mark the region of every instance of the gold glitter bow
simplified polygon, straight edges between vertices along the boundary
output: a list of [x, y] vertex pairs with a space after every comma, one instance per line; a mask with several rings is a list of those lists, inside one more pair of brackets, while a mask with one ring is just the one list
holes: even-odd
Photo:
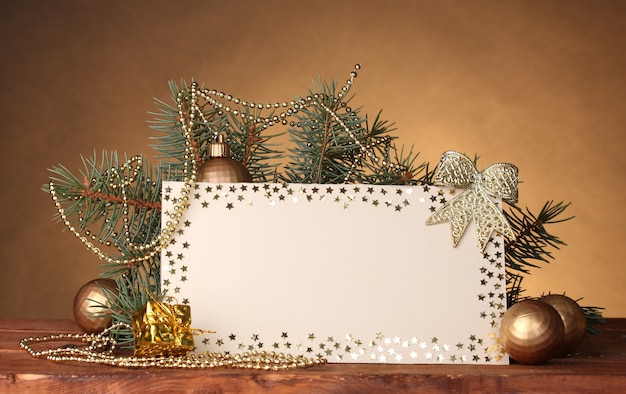
[[478, 172], [474, 164], [467, 156], [455, 151], [447, 151], [442, 154], [440, 162], [435, 171], [433, 185], [466, 188], [464, 192], [447, 202], [430, 216], [425, 223], [429, 225], [450, 222], [454, 247], [458, 244], [470, 221], [475, 220], [478, 239], [478, 246], [483, 252], [493, 231], [513, 240], [515, 235], [510, 225], [499, 207], [492, 201], [491, 197], [499, 197], [505, 201], [513, 203], [517, 201], [518, 169], [515, 165], [507, 163], [497, 163], [485, 168], [482, 172]]
[[182, 356], [195, 349], [194, 335], [203, 332], [215, 332], [206, 330], [200, 330], [191, 327], [191, 310], [189, 305], [180, 304], [170, 305], [156, 300], [153, 296], [149, 294], [152, 300], [135, 312], [132, 318], [132, 323], [135, 345], [134, 355], [138, 357], [149, 356]]

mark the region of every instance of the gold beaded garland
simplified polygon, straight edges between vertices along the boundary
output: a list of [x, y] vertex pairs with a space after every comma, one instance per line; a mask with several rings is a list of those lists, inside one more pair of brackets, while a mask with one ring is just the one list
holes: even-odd
[[[357, 157], [357, 161], [361, 159], [366, 155], [372, 160], [393, 171], [406, 171], [405, 166], [382, 160], [373, 153], [372, 144], [363, 145], [351, 128], [346, 125], [337, 113], [323, 103], [324, 95], [316, 94], [297, 100], [285, 101], [281, 103], [265, 104], [249, 102], [215, 90], [200, 89], [197, 83], [193, 82], [189, 90], [190, 97], [189, 113], [190, 121], [184, 124], [185, 110], [182, 91], [178, 92], [177, 99], [179, 116], [184, 128], [192, 129], [196, 112], [202, 122], [206, 123], [204, 115], [197, 104], [199, 96], [204, 99], [217, 110], [220, 115], [225, 111], [261, 125], [262, 130], [279, 123], [286, 125], [288, 116], [293, 116], [298, 110], [311, 105], [316, 105], [324, 109], [343, 129], [359, 148], [360, 152]], [[262, 118], [241, 112], [221, 103], [218, 98], [252, 109], [269, 109], [288, 108], [276, 116]], [[361, 64], [356, 64], [347, 81], [338, 94], [338, 98], [342, 98], [349, 90], [357, 76], [357, 71], [361, 69]], [[373, 145], [387, 144], [390, 140], [388, 136], [380, 138], [373, 138]], [[356, 166], [355, 161], [344, 178], [344, 182], [348, 182]], [[351, 112], [351, 108], [342, 105], [347, 112]]]
[[[193, 353], [178, 357], [150, 357], [118, 356], [114, 354], [117, 344], [116, 340], [109, 335], [111, 331], [122, 328], [130, 329], [131, 327], [124, 323], [118, 323], [98, 334], [56, 334], [40, 337], [30, 337], [20, 340], [20, 347], [26, 351], [33, 357], [46, 359], [50, 361], [77, 362], [124, 367], [146, 367], [204, 369], [222, 367], [277, 371], [281, 370], [316, 366], [326, 364], [327, 360], [323, 358], [310, 358], [303, 356], [294, 356], [290, 354], [263, 351], [259, 352], [253, 351], [240, 354], [232, 354], [215, 352]], [[66, 345], [52, 349], [34, 350], [31, 345], [56, 341], [69, 341], [67, 340], [87, 343], [85, 347]]]
[[[54, 182], [49, 181], [49, 190], [61, 220], [69, 231], [83, 243], [90, 251], [109, 264], [130, 265], [146, 261], [154, 257], [170, 243], [172, 236], [177, 229], [183, 213], [189, 205], [189, 196], [197, 178], [198, 160], [193, 138], [194, 128], [198, 121], [208, 123], [198, 103], [199, 98], [205, 99], [221, 114], [225, 111], [257, 123], [264, 129], [278, 123], [287, 124], [286, 118], [293, 115], [306, 106], [315, 105], [322, 107], [344, 130], [358, 147], [360, 151], [343, 181], [348, 182], [358, 161], [366, 155], [375, 162], [393, 171], [406, 171], [404, 166], [381, 160], [373, 153], [372, 146], [389, 143], [389, 137], [373, 138], [373, 144], [363, 145], [351, 128], [347, 126], [335, 112], [323, 103], [324, 95], [316, 94], [295, 100], [264, 104], [249, 102], [215, 90], [201, 89], [197, 83], [193, 82], [188, 91], [189, 95], [187, 109], [185, 106], [187, 89], [180, 89], [176, 98], [181, 129], [185, 138], [185, 151], [183, 165], [183, 178], [184, 185], [179, 201], [174, 205], [173, 212], [169, 214], [171, 220], [163, 222], [160, 234], [147, 244], [135, 244], [131, 242], [128, 216], [129, 206], [126, 188], [135, 181], [141, 162], [141, 156], [134, 156], [121, 167], [122, 171], [130, 171], [131, 176], [121, 176], [119, 171], [112, 169], [109, 184], [111, 188], [120, 190], [122, 202], [124, 234], [129, 247], [140, 252], [139, 256], [131, 258], [117, 258], [109, 256], [91, 242], [96, 239], [88, 233], [86, 238], [71, 224], [57, 194]], [[276, 116], [261, 118], [250, 115], [219, 102], [218, 97], [239, 106], [254, 109], [269, 109], [288, 108]], [[348, 93], [361, 66], [356, 64], [348, 79], [336, 97], [341, 98]], [[346, 111], [351, 112], [350, 107], [344, 107]]]

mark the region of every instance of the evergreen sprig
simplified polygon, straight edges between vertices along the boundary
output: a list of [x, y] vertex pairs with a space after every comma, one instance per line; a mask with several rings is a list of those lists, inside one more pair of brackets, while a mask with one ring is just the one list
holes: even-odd
[[[582, 306], [583, 311], [587, 322], [586, 331], [587, 336], [599, 334], [601, 331], [598, 327], [598, 325], [606, 323], [601, 311], [605, 308], [594, 306]], [[579, 302], [579, 300], [576, 301]]]
[[[256, 120], [261, 114], [261, 109], [245, 107], [240, 110], [246, 117], [236, 116], [231, 112], [226, 112], [219, 106], [211, 105], [207, 102], [200, 102], [198, 106], [204, 120], [199, 117], [194, 117], [193, 126], [193, 139], [196, 165], [200, 166], [208, 160], [208, 148], [210, 143], [214, 141], [219, 134], [224, 134], [229, 145], [232, 158], [242, 163], [248, 170], [254, 182], [263, 182], [273, 180], [277, 169], [277, 161], [283, 154], [274, 148], [280, 146], [272, 140], [281, 134], [269, 134], [264, 127], [258, 125]], [[168, 166], [168, 170], [173, 173], [182, 173], [183, 164], [185, 160], [186, 148], [186, 138], [182, 132], [183, 122], [178, 108], [178, 100], [182, 101], [183, 119], [189, 119], [189, 104], [192, 100], [191, 91], [187, 83], [183, 80], [179, 86], [171, 80], [169, 84], [173, 100], [177, 105], [173, 106], [156, 98], [155, 103], [160, 111], [151, 113], [155, 118], [151, 123], [151, 128], [162, 134], [150, 138], [157, 142], [152, 145], [160, 154], [159, 158], [164, 160], [161, 166]], [[175, 177], [167, 180], [182, 180]]]
[[[92, 158], [83, 158], [84, 169], [80, 171], [83, 179], [80, 179], [62, 165], [55, 167], [50, 170], [54, 175], [50, 177], [54, 185], [56, 197], [64, 208], [64, 214], [69, 221], [77, 224], [77, 230], [101, 245], [118, 247], [124, 258], [123, 250], [130, 249], [130, 244], [148, 244], [158, 235], [160, 227], [161, 181], [159, 174], [153, 175], [153, 168], [138, 157], [127, 159], [120, 163], [117, 152], [103, 154], [99, 163], [95, 154]], [[50, 184], [45, 184], [43, 189], [50, 194]], [[57, 211], [55, 218], [60, 221], [62, 216]], [[125, 232], [123, 223], [127, 224], [129, 232]]]
[[[417, 155], [411, 149], [406, 153], [402, 147], [399, 153], [392, 141], [396, 138], [389, 134], [395, 129], [389, 122], [380, 118], [380, 111], [370, 127], [367, 115], [362, 115], [360, 107], [352, 108], [350, 104], [354, 96], [336, 94], [337, 87], [335, 82], [318, 81], [305, 99], [306, 106], [294, 114], [296, 121], [292, 122], [289, 134], [293, 146], [288, 150], [287, 159], [281, 179], [290, 183], [337, 183], [400, 184], [415, 183], [416, 178], [423, 169], [425, 164], [416, 164]], [[388, 163], [394, 163], [397, 167], [391, 168]]]
[[[374, 146], [374, 155], [382, 159], [378, 161], [368, 160], [363, 163], [367, 170], [358, 181], [365, 184], [425, 184], [429, 179], [428, 164], [423, 162], [418, 164], [417, 160], [420, 153], [414, 153], [412, 145], [406, 152], [404, 146], [398, 148], [393, 141], [396, 137], [391, 137], [388, 133], [395, 130], [394, 125], [380, 118], [381, 112], [379, 112], [370, 127], [366, 117], [366, 127], [370, 139], [372, 139], [388, 135], [390, 143], [386, 144], [378, 144]], [[400, 169], [393, 169], [381, 164], [382, 162], [389, 163], [396, 163]]]
[[[118, 293], [109, 298], [112, 304], [107, 308], [115, 323], [125, 323], [132, 326], [134, 314], [151, 299], [150, 295], [159, 300], [164, 299], [164, 294], [160, 294], [160, 268], [158, 264], [147, 264], [131, 270], [124, 275], [117, 276], [116, 281], [118, 289]], [[119, 344], [124, 347], [129, 347], [133, 346], [134, 337], [132, 330], [127, 328], [119, 328], [113, 332]]]
[[[156, 157], [163, 160], [162, 166], [167, 165], [170, 172], [175, 175], [177, 169], [182, 175], [183, 165], [186, 160], [185, 156], [188, 152], [187, 140], [183, 130], [183, 122], [187, 122], [191, 113], [191, 90], [184, 79], [179, 87], [174, 81], [170, 81], [169, 85], [175, 106], [155, 98], [155, 103], [160, 111], [151, 113], [155, 117], [151, 122], [151, 128], [161, 133], [161, 134], [149, 138], [155, 142], [152, 147], [161, 154]], [[203, 122], [198, 117], [193, 120], [193, 129], [194, 159], [198, 167], [206, 161], [209, 144], [217, 134], [227, 131], [227, 125], [223, 117], [217, 116], [218, 110], [204, 103], [198, 103], [201, 111], [207, 121]], [[178, 107], [179, 99], [181, 103], [180, 111]], [[183, 180], [181, 179], [167, 179], [171, 180]]]
[[332, 114], [328, 110], [332, 111], [341, 119], [345, 126], [351, 129], [354, 133], [363, 134], [361, 126], [363, 121], [349, 105], [353, 96], [336, 97], [336, 82], [319, 81], [314, 88], [305, 99], [305, 107], [294, 113], [295, 120], [289, 130], [290, 138], [293, 146], [288, 150], [284, 173], [281, 177], [283, 181], [291, 183], [343, 183], [347, 174], [352, 170], [353, 176], [357, 176], [361, 168], [350, 168], [357, 160], [358, 146], [344, 129], [339, 122], [333, 120]]
[[513, 203], [509, 205], [510, 210], [502, 210], [515, 234], [515, 239], [507, 241], [505, 245], [505, 261], [507, 274], [508, 298], [509, 306], [521, 298], [522, 288], [522, 281], [525, 275], [530, 274], [530, 268], [538, 268], [540, 262], [547, 263], [553, 258], [552, 248], [558, 249], [565, 244], [562, 240], [548, 231], [545, 225], [563, 222], [572, 219], [573, 217], [561, 218], [564, 211], [569, 207], [570, 203], [547, 201], [537, 215], [533, 214], [527, 207], [525, 211]]
[[[245, 166], [250, 174], [254, 182], [276, 182], [283, 152], [277, 148], [282, 145], [275, 141], [284, 133], [278, 132], [269, 134], [267, 129], [250, 120], [250, 117], [257, 119], [261, 114], [258, 109], [251, 111], [250, 108], [244, 108], [243, 113], [246, 117], [236, 116], [229, 112], [227, 119], [228, 128], [226, 141], [229, 143], [233, 159], [237, 160]], [[268, 117], [274, 114], [269, 112]]]
[[531, 261], [549, 262], [553, 257], [550, 248], [558, 248], [566, 244], [546, 229], [545, 225], [563, 222], [571, 219], [574, 217], [560, 218], [561, 214], [571, 205], [560, 202], [556, 204], [552, 201], [547, 201], [538, 214], [534, 215], [527, 207], [526, 211], [511, 203], [509, 211], [504, 210], [505, 215], [516, 235], [515, 239], [506, 243], [506, 255], [507, 267], [512, 270], [527, 274], [529, 267], [539, 267]]

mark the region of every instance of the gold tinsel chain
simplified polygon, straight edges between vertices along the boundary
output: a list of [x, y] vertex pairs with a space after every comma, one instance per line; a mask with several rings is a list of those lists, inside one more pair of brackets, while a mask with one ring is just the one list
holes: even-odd
[[[405, 166], [382, 160], [375, 155], [372, 148], [376, 145], [389, 143], [390, 137], [372, 138], [374, 143], [363, 144], [358, 138], [353, 129], [349, 128], [336, 112], [327, 106], [321, 101], [323, 95], [317, 94], [296, 100], [262, 104], [240, 99], [216, 90], [200, 89], [197, 83], [193, 82], [189, 90], [190, 97], [189, 112], [189, 122], [187, 126], [183, 121], [185, 113], [183, 106], [183, 89], [179, 92], [177, 97], [178, 111], [184, 128], [192, 129], [196, 115], [202, 122], [207, 123], [203, 114], [198, 105], [198, 95], [205, 100], [217, 110], [219, 115], [227, 112], [260, 125], [264, 129], [279, 123], [287, 125], [286, 118], [295, 114], [299, 110], [309, 105], [316, 105], [324, 109], [342, 128], [359, 148], [358, 161], [366, 156], [375, 162], [392, 171], [402, 171], [407, 170]], [[271, 109], [288, 108], [277, 116], [269, 117], [259, 117], [231, 108], [230, 103], [246, 108], [262, 110], [263, 109]], [[357, 76], [357, 72], [362, 67], [358, 63], [350, 73], [350, 77], [337, 95], [342, 98], [348, 93]], [[353, 163], [343, 182], [348, 182], [357, 164]], [[226, 100], [226, 104], [218, 100]]]
[[[184, 356], [174, 357], [159, 356], [155, 357], [118, 356], [113, 353], [118, 343], [109, 333], [117, 329], [131, 329], [130, 325], [123, 323], [118, 323], [97, 334], [56, 334], [47, 336], [23, 338], [20, 342], [20, 347], [28, 352], [32, 357], [41, 358], [57, 362], [77, 362], [124, 367], [149, 367], [170, 368], [203, 369], [222, 367], [262, 370], [280, 370], [309, 367], [326, 364], [326, 359], [317, 357], [293, 356], [289, 354], [260, 351], [253, 351], [232, 355], [227, 353], [207, 352], [197, 354], [191, 353]], [[84, 347], [79, 347], [71, 344], [52, 349], [34, 350], [32, 345], [55, 341], [80, 341], [88, 345]]]
[[[315, 94], [298, 100], [294, 100], [262, 104], [240, 99], [216, 90], [200, 89], [197, 83], [193, 81], [190, 91], [191, 95], [190, 116], [190, 126], [193, 122], [191, 107], [195, 109], [202, 122], [206, 123], [204, 116], [197, 105], [197, 94], [218, 110], [219, 116], [226, 112], [258, 124], [262, 124], [262, 128], [265, 129], [279, 123], [286, 125], [287, 123], [286, 118], [292, 115], [309, 104], [320, 98], [320, 94]], [[231, 107], [231, 103], [239, 107], [262, 110], [286, 108], [286, 112], [282, 112], [278, 115], [264, 118], [260, 117], [256, 118], [252, 115]], [[350, 77], [337, 95], [341, 99], [348, 93], [357, 75], [357, 71], [361, 69], [361, 64], [356, 64], [350, 73]], [[181, 90], [177, 97], [179, 115], [182, 117], [184, 113], [182, 106], [182, 94], [184, 90]], [[218, 100], [226, 100], [226, 104]]]
[[[113, 190], [119, 188], [121, 194], [123, 214], [123, 228], [128, 246], [141, 254], [136, 258], [118, 258], [107, 255], [88, 238], [84, 236], [71, 224], [59, 199], [54, 182], [49, 181], [49, 190], [61, 220], [69, 231], [81, 241], [87, 248], [101, 259], [111, 264], [131, 265], [149, 260], [158, 254], [170, 243], [172, 236], [177, 229], [184, 212], [189, 205], [189, 196], [196, 182], [198, 163], [198, 154], [194, 139], [194, 127], [199, 122], [208, 123], [197, 101], [201, 98], [218, 109], [221, 115], [225, 111], [261, 124], [263, 129], [279, 123], [286, 124], [286, 117], [291, 116], [307, 105], [316, 105], [322, 107], [343, 129], [360, 149], [357, 161], [366, 155], [378, 164], [381, 160], [373, 153], [372, 146], [389, 143], [389, 137], [375, 138], [373, 143], [363, 144], [352, 129], [347, 126], [336, 112], [321, 102], [319, 94], [287, 102], [268, 104], [255, 103], [239, 99], [216, 90], [202, 89], [194, 81], [188, 91], [189, 97], [185, 98], [186, 88], [180, 90], [176, 98], [180, 124], [185, 139], [184, 172], [184, 186], [181, 192], [181, 197], [174, 206], [172, 213], [166, 213], [170, 219], [163, 224], [160, 234], [147, 244], [136, 244], [131, 241], [129, 223], [129, 205], [126, 189], [134, 180], [141, 162], [141, 157], [134, 157], [122, 166], [121, 170], [130, 170], [132, 174], [128, 179], [122, 178], [116, 168], [112, 170], [112, 179], [109, 185]], [[286, 112], [282, 112], [277, 116], [264, 118], [248, 115], [218, 101], [215, 97], [226, 100], [238, 106], [261, 109], [287, 108]], [[361, 67], [358, 63], [350, 73], [350, 77], [337, 95], [340, 99], [348, 93]], [[381, 164], [390, 170], [404, 170], [403, 166], [383, 160]], [[344, 180], [347, 183], [357, 164], [353, 163]], [[189, 101], [188, 111], [183, 110], [185, 99]]]

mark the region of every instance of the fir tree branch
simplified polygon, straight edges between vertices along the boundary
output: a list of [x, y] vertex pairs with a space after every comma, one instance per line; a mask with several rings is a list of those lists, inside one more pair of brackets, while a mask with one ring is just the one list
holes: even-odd
[[[294, 114], [296, 120], [289, 129], [290, 137], [293, 146], [288, 151], [288, 162], [285, 166], [281, 180], [292, 183], [342, 183], [355, 161], [357, 145], [339, 124], [333, 120], [329, 111], [333, 111], [342, 121], [345, 126], [358, 132], [363, 120], [348, 105], [352, 97], [335, 97], [336, 85], [334, 81], [328, 82], [319, 80], [307, 97], [299, 100], [306, 103], [304, 107]], [[361, 171], [357, 167], [354, 172]]]
[[587, 336], [599, 334], [602, 331], [596, 326], [606, 323], [606, 321], [602, 315], [602, 311], [605, 308], [594, 306], [581, 306], [585, 315], [587, 323], [586, 332]]
[[246, 168], [249, 164], [251, 159], [252, 154], [253, 144], [259, 142], [259, 138], [255, 136], [257, 128], [255, 124], [248, 124], [248, 130], [244, 153], [243, 158], [241, 163]]
[[320, 152], [316, 167], [315, 173], [313, 175], [312, 183], [322, 183], [322, 179], [323, 169], [324, 163], [327, 158], [327, 153], [329, 146], [329, 142], [331, 134], [331, 117], [329, 113], [325, 111], [323, 122], [323, 132], [322, 141], [320, 145]]
[[[159, 262], [154, 262], [143, 266], [139, 266], [123, 275], [119, 275], [115, 278], [118, 289], [118, 295], [114, 298], [108, 310], [113, 319], [113, 324], [118, 323], [125, 323], [132, 326], [134, 314], [150, 300], [150, 293], [160, 301], [163, 297], [160, 291], [160, 274], [158, 270]], [[132, 330], [128, 329], [118, 329], [113, 334], [121, 345], [129, 348], [133, 346], [134, 338]]]
[[536, 262], [543, 262], [548, 263], [553, 257], [549, 248], [558, 248], [565, 243], [554, 235], [548, 232], [545, 226], [549, 224], [559, 223], [574, 218], [570, 217], [562, 219], [557, 219], [571, 204], [557, 203], [548, 200], [544, 205], [538, 215], [532, 214], [528, 208], [524, 211], [514, 204], [510, 204], [510, 209], [502, 211], [516, 234], [515, 239], [505, 242], [505, 259], [507, 287], [507, 300], [509, 307], [521, 299], [523, 290], [522, 286], [523, 274], [530, 274], [530, 269], [539, 267]]
[[[248, 169], [254, 181], [266, 181], [273, 176], [277, 165], [272, 163], [281, 157], [281, 152], [273, 149], [274, 144], [269, 141], [280, 134], [266, 135], [260, 135], [265, 131], [265, 127], [258, 127], [261, 110], [255, 107], [252, 111], [249, 107], [240, 108], [238, 112], [246, 116], [235, 116], [234, 112], [224, 112], [221, 105], [212, 105], [205, 102], [199, 105], [200, 112], [194, 114], [192, 145], [196, 154], [194, 159], [198, 167], [208, 160], [208, 145], [215, 140], [217, 134], [226, 134], [226, 141], [230, 146], [232, 158], [243, 163]], [[183, 106], [182, 119], [178, 109], [155, 98], [156, 105], [161, 111], [152, 115], [156, 116], [150, 127], [164, 134], [151, 139], [158, 141], [152, 146], [161, 154], [160, 158], [170, 163], [174, 170], [184, 162], [185, 152], [185, 138], [182, 132], [183, 121], [188, 123], [190, 115], [187, 104], [191, 101], [190, 91], [185, 81], [182, 81], [180, 89], [176, 83], [170, 81], [170, 88], [174, 102], [180, 97]], [[272, 111], [268, 116], [272, 117]]]
[[537, 267], [536, 263], [530, 261], [534, 261], [549, 262], [552, 258], [552, 253], [548, 248], [550, 247], [558, 249], [560, 245], [566, 244], [558, 238], [547, 231], [544, 225], [562, 222], [574, 218], [557, 219], [570, 205], [562, 202], [555, 204], [551, 200], [544, 205], [539, 214], [535, 216], [527, 208], [526, 213], [520, 208], [515, 205], [511, 204], [509, 211], [504, 211], [505, 216], [511, 225], [516, 235], [515, 239], [511, 241], [507, 241], [505, 245], [507, 268], [511, 270], [518, 271], [526, 274], [529, 273], [528, 267]]
[[[122, 253], [122, 259], [129, 256], [130, 244], [144, 245], [150, 243], [160, 232], [160, 196], [161, 180], [159, 174], [153, 175], [151, 166], [145, 164], [138, 158], [127, 159], [120, 165], [116, 152], [107, 155], [103, 154], [99, 164], [95, 156], [91, 159], [83, 159], [84, 168], [81, 172], [83, 181], [62, 166], [55, 167], [51, 169], [56, 197], [63, 208], [65, 220], [75, 223], [74, 227], [90, 239], [105, 247], [114, 246]], [[50, 185], [44, 185], [44, 190], [51, 192]], [[61, 215], [58, 211], [55, 218], [61, 221]], [[140, 252], [132, 252], [135, 257], [140, 256]]]
[[[374, 143], [372, 149], [374, 157], [382, 158], [382, 160], [375, 161], [368, 157], [364, 162], [366, 169], [363, 178], [359, 179], [358, 182], [369, 184], [417, 184], [422, 183], [424, 175], [419, 176], [427, 167], [427, 163], [416, 164], [419, 154], [413, 152], [413, 145], [405, 154], [404, 145], [399, 148], [392, 142], [395, 138], [389, 134], [396, 129], [393, 124], [389, 124], [388, 120], [381, 120], [381, 110], [374, 120], [371, 127], [367, 118], [365, 122], [369, 141], [384, 141], [384, 143]], [[391, 169], [387, 166], [380, 163], [396, 163], [400, 169]]]
[[[94, 200], [100, 200], [109, 203], [121, 204], [124, 203], [124, 199], [117, 195], [109, 194], [105, 194], [99, 191], [94, 191], [90, 189], [88, 185], [86, 179], [84, 183], [84, 188], [80, 192], [83, 197], [88, 198]], [[126, 200], [127, 205], [136, 207], [140, 208], [144, 208], [160, 210], [161, 208], [161, 202], [155, 202], [147, 201], [140, 199], [135, 199], [131, 200]]]
[[[272, 142], [283, 133], [268, 134], [266, 128], [255, 121], [251, 121], [250, 116], [254, 119], [260, 118], [260, 111], [256, 110], [252, 113], [246, 108], [242, 112], [246, 117], [236, 116], [231, 112], [227, 122], [229, 126], [227, 132], [227, 141], [230, 145], [232, 158], [241, 162], [248, 170], [254, 182], [265, 182], [270, 180], [274, 181], [276, 177], [275, 173], [284, 154], [280, 150], [276, 149], [280, 144]], [[271, 117], [274, 112], [270, 112], [267, 116]]]

